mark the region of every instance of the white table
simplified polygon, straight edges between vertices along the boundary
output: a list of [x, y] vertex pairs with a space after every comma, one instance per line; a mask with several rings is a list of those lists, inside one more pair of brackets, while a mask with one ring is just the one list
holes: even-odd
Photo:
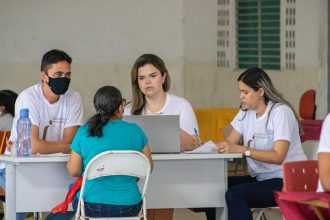
[[[227, 159], [243, 157], [241, 154], [153, 154], [154, 168], [147, 190], [147, 208], [184, 208], [207, 207], [217, 207], [217, 219], [227, 220], [227, 214], [225, 198], [225, 193], [227, 189]], [[68, 185], [76, 179], [69, 176], [66, 170], [66, 162], [69, 156], [46, 156], [16, 157], [0, 155], [0, 161], [6, 163], [6, 219], [15, 219], [15, 212], [40, 212], [49, 211], [64, 199], [67, 192]]]

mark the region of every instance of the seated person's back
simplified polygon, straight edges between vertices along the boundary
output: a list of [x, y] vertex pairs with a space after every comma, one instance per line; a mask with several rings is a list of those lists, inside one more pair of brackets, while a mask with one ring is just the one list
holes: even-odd
[[[133, 150], [143, 152], [151, 162], [151, 157], [149, 147], [147, 143], [147, 138], [141, 129], [137, 125], [122, 121], [123, 105], [120, 91], [114, 87], [110, 86], [104, 86], [98, 90], [94, 98], [94, 104], [97, 114], [90, 119], [85, 126], [81, 127], [78, 131], [71, 146], [72, 152], [68, 164], [68, 170], [71, 175], [76, 176], [82, 175], [83, 169], [96, 155], [109, 150]], [[92, 217], [113, 217], [132, 216], [137, 215], [141, 208], [141, 195], [135, 177], [123, 176], [109, 176], [98, 179], [86, 181], [84, 196], [86, 215]], [[97, 206], [97, 204], [103, 204], [101, 207], [102, 211], [98, 213], [93, 212], [93, 206]], [[74, 210], [76, 209], [79, 196], [79, 192], [73, 203]], [[124, 213], [117, 210], [125, 208], [133, 210], [132, 213], [128, 211]]]

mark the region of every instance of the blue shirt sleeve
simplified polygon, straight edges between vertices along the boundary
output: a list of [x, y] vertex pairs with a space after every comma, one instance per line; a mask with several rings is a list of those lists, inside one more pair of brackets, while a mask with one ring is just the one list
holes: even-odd
[[139, 151], [143, 151], [142, 150], [147, 143], [148, 143], [148, 139], [144, 132], [139, 126], [135, 124], [136, 128], [136, 134], [139, 135], [141, 142], [140, 148]]
[[75, 136], [70, 146], [71, 150], [80, 155], [81, 156], [82, 156], [81, 153], [81, 140], [84, 129], [87, 129], [84, 127], [80, 127], [75, 135]]

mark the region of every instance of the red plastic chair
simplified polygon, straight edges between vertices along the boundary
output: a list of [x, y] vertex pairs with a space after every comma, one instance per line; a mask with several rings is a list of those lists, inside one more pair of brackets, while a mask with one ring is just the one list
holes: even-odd
[[288, 162], [283, 165], [283, 192], [293, 192], [312, 191], [316, 191], [319, 176], [318, 171], [318, 164], [317, 160], [308, 160], [304, 161], [300, 161]]
[[309, 120], [314, 120], [315, 118], [316, 107], [315, 102], [316, 91], [314, 89], [310, 89], [303, 93], [303, 94], [300, 99], [299, 110], [299, 114], [302, 119]]
[[327, 201], [329, 200], [329, 196], [325, 193], [319, 193], [315, 192], [317, 188], [319, 174], [318, 171], [318, 164], [317, 160], [308, 160], [304, 161], [298, 161], [285, 163], [283, 166], [283, 192], [275, 192], [275, 198], [280, 208], [285, 219], [296, 220], [304, 220], [325, 219], [329, 219], [328, 210], [319, 208], [314, 206], [315, 205], [310, 206], [301, 202], [304, 201], [308, 201], [316, 199]]
[[307, 140], [317, 140], [317, 142], [320, 138], [320, 136], [322, 128], [323, 120], [301, 120], [301, 125], [303, 132], [303, 133], [301, 136], [301, 142], [305, 142]]

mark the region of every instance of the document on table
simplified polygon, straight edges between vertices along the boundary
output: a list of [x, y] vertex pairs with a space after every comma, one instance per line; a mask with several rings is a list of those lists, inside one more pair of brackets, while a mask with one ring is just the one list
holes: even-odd
[[215, 149], [215, 145], [216, 146], [212, 140], [209, 140], [209, 141], [205, 143], [199, 147], [191, 151], [185, 151], [185, 153], [190, 153], [194, 154], [194, 153], [198, 154], [198, 153], [202, 154], [203, 153], [220, 153]]

